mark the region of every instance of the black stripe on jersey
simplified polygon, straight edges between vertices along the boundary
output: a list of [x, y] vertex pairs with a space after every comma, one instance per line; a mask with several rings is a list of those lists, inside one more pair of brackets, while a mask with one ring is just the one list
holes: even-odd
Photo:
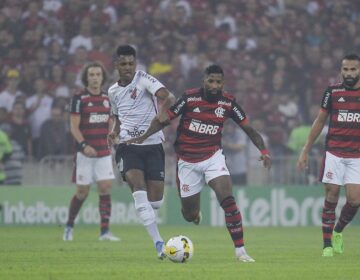
[[[360, 96], [354, 96], [354, 93], [351, 93], [351, 96], [344, 94], [338, 96], [334, 95], [333, 98], [333, 103], [355, 103], [359, 104], [360, 100]], [[341, 102], [335, 99], [340, 99], [342, 98], [346, 101]]]
[[360, 123], [354, 122], [332, 122], [331, 128], [329, 129], [336, 128], [353, 129], [359, 129], [360, 127]]
[[356, 141], [360, 141], [360, 136], [350, 135], [329, 135], [328, 137], [328, 141], [332, 140], [333, 141], [345, 142], [348, 141], [352, 142]]
[[81, 125], [81, 129], [86, 129], [90, 130], [91, 128], [91, 130], [96, 129], [101, 129], [105, 128], [108, 129], [108, 123], [103, 122], [101, 123], [91, 123], [87, 122], [86, 124], [85, 122]]
[[102, 139], [104, 139], [104, 136], [101, 134], [87, 134], [86, 136], [86, 140]]
[[345, 153], [354, 154], [354, 155], [359, 153], [360, 151], [360, 149], [358, 149], [350, 147], [327, 147], [327, 150], [330, 151], [337, 152], [342, 153], [340, 152]]

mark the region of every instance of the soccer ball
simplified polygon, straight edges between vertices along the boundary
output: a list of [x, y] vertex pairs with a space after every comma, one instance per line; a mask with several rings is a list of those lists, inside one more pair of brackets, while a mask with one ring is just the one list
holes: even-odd
[[183, 235], [180, 235], [170, 238], [166, 244], [166, 254], [169, 259], [174, 262], [179, 263], [183, 263], [190, 260], [192, 258], [194, 249], [192, 241], [187, 237]]

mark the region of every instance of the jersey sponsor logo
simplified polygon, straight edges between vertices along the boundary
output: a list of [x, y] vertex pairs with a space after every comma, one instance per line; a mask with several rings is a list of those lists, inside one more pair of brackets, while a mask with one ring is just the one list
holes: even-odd
[[334, 92], [338, 92], [345, 91], [345, 88], [340, 88], [336, 89], [332, 89], [333, 94]]
[[222, 118], [224, 117], [225, 109], [221, 107], [217, 107], [219, 108], [215, 109], [215, 114], [218, 118]]
[[155, 78], [144, 72], [140, 71], [139, 74], [143, 77], [149, 80], [150, 82], [155, 83], [156, 83], [157, 80]]
[[244, 117], [240, 111], [237, 107], [234, 107], [233, 110], [240, 120], [243, 120], [244, 118]]
[[345, 102], [345, 99], [342, 97], [341, 96], [338, 100], [338, 102]]
[[202, 121], [192, 119], [190, 124], [189, 126], [189, 130], [199, 133], [203, 134], [214, 135], [218, 132], [219, 126], [217, 125], [206, 124], [201, 122]]
[[127, 130], [128, 135], [133, 138], [136, 137], [138, 137], [145, 133], [145, 130], [138, 130], [138, 128], [134, 128], [134, 130], [132, 131]]
[[331, 93], [330, 92], [326, 92], [325, 95], [323, 102], [323, 106], [326, 107], [328, 103], [330, 96]]
[[218, 105], [220, 105], [231, 106], [231, 102], [222, 101], [218, 101]]
[[89, 118], [89, 123], [97, 123], [108, 122], [109, 116], [108, 114], [91, 114]]
[[353, 113], [343, 112], [339, 112], [337, 120], [339, 121], [337, 122], [354, 122], [359, 123], [360, 121], [360, 113]]
[[185, 100], [182, 101], [182, 102], [175, 107], [174, 112], [176, 114], [180, 113], [179, 112], [185, 104]]
[[200, 113], [200, 111], [199, 107], [197, 107], [193, 109], [193, 112]]
[[110, 106], [109, 101], [108, 100], [104, 100], [103, 103], [104, 107], [109, 108]]
[[202, 98], [200, 97], [188, 97], [187, 100], [189, 102], [202, 101]]

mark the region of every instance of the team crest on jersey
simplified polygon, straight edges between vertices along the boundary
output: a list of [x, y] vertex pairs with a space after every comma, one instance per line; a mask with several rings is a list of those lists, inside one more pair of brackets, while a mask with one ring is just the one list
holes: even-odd
[[223, 118], [224, 116], [224, 114], [226, 110], [224, 108], [220, 107], [219, 106], [216, 110], [215, 108], [215, 113], [218, 118]]
[[132, 99], [136, 99], [137, 95], [137, 88], [135, 88], [131, 94], [130, 96]]
[[109, 102], [108, 100], [104, 100], [103, 103], [104, 107], [109, 108], [110, 107]]

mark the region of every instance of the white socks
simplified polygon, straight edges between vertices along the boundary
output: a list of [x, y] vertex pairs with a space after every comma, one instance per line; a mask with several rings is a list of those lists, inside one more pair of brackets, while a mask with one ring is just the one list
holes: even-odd
[[152, 239], [154, 243], [154, 244], [158, 241], [163, 241], [160, 235], [156, 222], [155, 217], [155, 213], [147, 197], [147, 192], [145, 191], [137, 191], [132, 194], [135, 202], [135, 208], [137, 211], [138, 215], [145, 227]]

